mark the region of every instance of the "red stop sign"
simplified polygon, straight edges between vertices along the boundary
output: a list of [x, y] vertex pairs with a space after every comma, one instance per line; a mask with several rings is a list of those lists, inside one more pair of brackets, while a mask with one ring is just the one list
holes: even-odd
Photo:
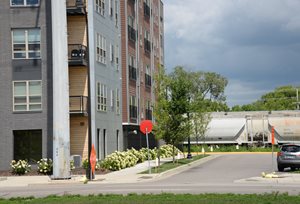
[[153, 125], [151, 120], [143, 120], [140, 125], [140, 131], [145, 134], [146, 134], [146, 129], [148, 134], [149, 133], [152, 131]]

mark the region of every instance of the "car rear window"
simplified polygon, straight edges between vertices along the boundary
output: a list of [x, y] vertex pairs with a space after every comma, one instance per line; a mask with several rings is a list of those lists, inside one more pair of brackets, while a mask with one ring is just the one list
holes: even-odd
[[300, 152], [300, 146], [292, 145], [288, 145], [290, 146], [282, 146], [281, 151], [288, 152]]

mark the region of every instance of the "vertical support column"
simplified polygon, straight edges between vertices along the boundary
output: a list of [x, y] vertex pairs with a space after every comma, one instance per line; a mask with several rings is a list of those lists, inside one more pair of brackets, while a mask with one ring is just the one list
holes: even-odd
[[68, 63], [67, 31], [66, 6], [66, 0], [52, 0], [51, 12], [52, 14], [52, 35], [53, 43], [52, 41], [53, 51], [53, 179], [66, 179], [70, 178], [70, 134], [69, 111], [69, 106]]

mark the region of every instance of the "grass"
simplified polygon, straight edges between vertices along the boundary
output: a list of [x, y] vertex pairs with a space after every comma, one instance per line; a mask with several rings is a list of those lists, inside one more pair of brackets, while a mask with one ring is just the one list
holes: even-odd
[[[209, 155], [205, 154], [207, 155], [202, 155], [196, 155], [194, 156], [190, 159], [185, 158], [177, 160], [176, 159], [174, 164], [173, 161], [167, 162], [160, 165], [159, 167], [151, 168], [151, 172], [154, 173], [161, 173], [168, 170], [184, 165], [192, 162], [203, 158]], [[150, 171], [147, 170], [142, 172], [140, 173], [142, 174], [146, 174]]]
[[279, 194], [276, 192], [271, 194], [263, 194], [259, 195], [255, 194], [239, 195], [241, 194], [172, 194], [168, 193], [156, 194], [144, 194], [140, 195], [136, 194], [120, 195], [95, 195], [83, 196], [77, 195], [55, 196], [50, 196], [43, 198], [35, 198], [31, 197], [25, 198], [13, 198], [8, 200], [0, 199], [0, 203], [6, 203], [10, 204], [17, 203], [28, 203], [32, 204], [39, 203], [48, 204], [55, 203], [66, 204], [70, 203], [79, 204], [83, 203], [86, 204], [142, 204], [153, 204], [151, 203], [160, 204], [199, 204], [197, 203], [206, 204], [241, 204], [239, 203], [248, 204], [300, 204], [300, 196], [290, 196], [287, 194]]
[[[239, 146], [239, 149], [236, 148], [236, 145], [213, 145], [213, 152], [272, 152], [272, 147], [258, 147], [252, 146], [254, 147], [248, 146]], [[202, 151], [202, 147], [204, 148], [206, 152], [211, 152], [210, 146], [206, 145], [191, 145], [191, 151], [194, 152], [200, 152]], [[274, 146], [274, 152], [280, 151], [278, 150], [280, 149], [276, 146]], [[185, 146], [184, 145], [183, 149], [185, 152], [187, 151], [187, 147]]]

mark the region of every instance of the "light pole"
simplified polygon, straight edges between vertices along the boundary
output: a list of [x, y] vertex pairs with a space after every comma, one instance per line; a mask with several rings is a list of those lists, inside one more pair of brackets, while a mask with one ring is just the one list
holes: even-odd
[[[188, 137], [188, 151], [187, 158], [190, 159], [192, 158], [190, 146], [191, 146], [190, 141], [190, 134]], [[187, 114], [188, 118], [188, 121], [190, 121], [190, 117], [188, 112]]]

